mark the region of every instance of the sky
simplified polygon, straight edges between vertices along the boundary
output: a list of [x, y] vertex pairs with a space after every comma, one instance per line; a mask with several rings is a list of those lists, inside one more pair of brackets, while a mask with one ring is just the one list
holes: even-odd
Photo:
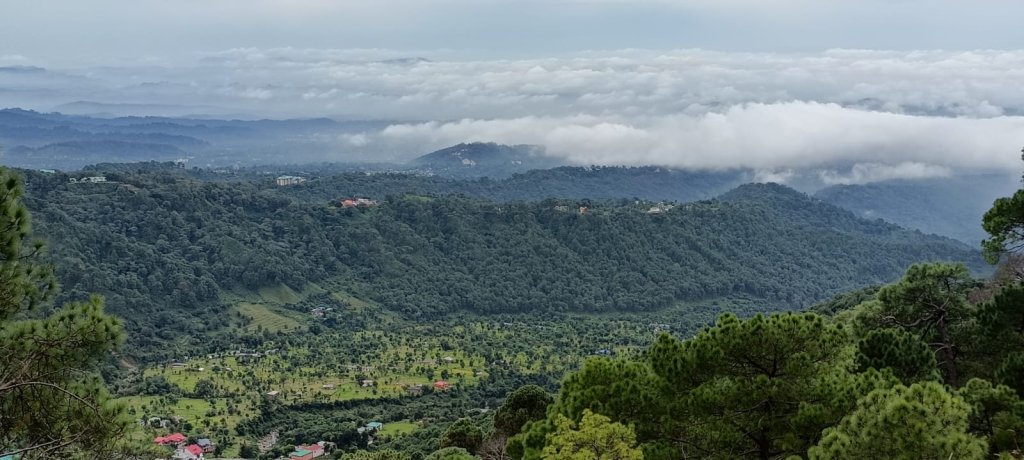
[[0, 0], [0, 106], [75, 113], [229, 116], [251, 118], [323, 117], [394, 121], [387, 129], [338, 138], [338, 149], [404, 145], [411, 153], [473, 140], [544, 144], [550, 154], [587, 164], [651, 164], [695, 168], [750, 167], [778, 175], [792, 169], [842, 164], [847, 174], [868, 177], [928, 177], [968, 169], [1019, 170], [1019, 151], [1024, 139], [1024, 29], [1024, 2], [1015, 0], [541, 0]]
[[1018, 20], [1024, 16], [1024, 2], [1013, 0], [461, 0], [0, 0], [0, 54], [16, 54], [53, 62], [103, 62], [115, 58], [171, 59], [193, 57], [215, 50], [238, 48], [413, 49], [446, 49], [483, 59], [535, 57], [595, 50], [635, 48], [654, 49], [700, 48], [722, 51], [811, 52], [834, 48], [877, 49], [1014, 49], [1024, 44], [1024, 34]]

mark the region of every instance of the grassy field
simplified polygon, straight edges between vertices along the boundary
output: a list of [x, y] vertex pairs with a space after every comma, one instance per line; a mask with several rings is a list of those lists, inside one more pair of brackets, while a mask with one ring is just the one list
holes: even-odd
[[299, 331], [305, 329], [305, 325], [300, 320], [295, 312], [288, 312], [269, 306], [261, 304], [243, 302], [238, 304], [236, 308], [249, 322], [246, 326], [246, 330], [256, 330], [260, 328], [272, 332], [280, 332]]
[[419, 424], [406, 420], [401, 420], [403, 421], [385, 423], [380, 432], [381, 435], [387, 437], [395, 437], [409, 434], [419, 428]]
[[[260, 416], [269, 392], [276, 392], [273, 400], [280, 405], [375, 399], [387, 397], [414, 397], [406, 388], [417, 385], [429, 386], [442, 379], [455, 386], [475, 386], [488, 377], [488, 368], [496, 364], [523, 374], [564, 375], [598, 350], [609, 349], [623, 356], [646, 346], [658, 336], [653, 324], [671, 322], [676, 331], [694, 326], [675, 323], [676, 313], [654, 318], [612, 315], [550, 319], [525, 316], [498, 319], [472, 316], [421, 321], [408, 320], [358, 296], [359, 286], [337, 285], [310, 286], [298, 292], [285, 286], [230, 294], [234, 309], [230, 321], [244, 331], [263, 331], [254, 342], [233, 345], [215, 354], [151, 365], [140, 370], [145, 381], [166, 381], [178, 389], [175, 396], [136, 396], [123, 398], [137, 419], [181, 417], [186, 425], [175, 428], [189, 435], [208, 435], [229, 448], [222, 456], [236, 455], [240, 444], [256, 440], [239, 438], [235, 429], [242, 421]], [[388, 437], [403, 436], [418, 428], [416, 420], [386, 423], [381, 434]], [[315, 318], [304, 310], [312, 305], [328, 305], [330, 318]], [[198, 383], [206, 380], [209, 391], [200, 398], [195, 393]], [[146, 429], [145, 436], [167, 435], [160, 430]], [[316, 302], [305, 302], [313, 294], [318, 295]]]

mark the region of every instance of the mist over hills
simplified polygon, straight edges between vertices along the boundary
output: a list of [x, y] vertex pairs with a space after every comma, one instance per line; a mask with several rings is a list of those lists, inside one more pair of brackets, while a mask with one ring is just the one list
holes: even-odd
[[[495, 200], [534, 200], [548, 198], [603, 199], [626, 198], [684, 201], [708, 199], [746, 182], [781, 182], [868, 218], [879, 218], [910, 228], [954, 238], [976, 246], [983, 235], [977, 222], [995, 198], [1009, 194], [1019, 183], [1015, 174], [959, 172], [914, 164], [895, 165], [836, 164], [828, 168], [793, 168], [779, 171], [742, 168], [701, 170], [652, 166], [636, 168], [575, 166], [566, 158], [553, 156], [542, 146], [476, 142], [462, 143], [428, 153], [402, 150], [384, 151], [369, 141], [370, 133], [391, 129], [392, 124], [385, 121], [338, 121], [325, 118], [280, 120], [226, 120], [213, 118], [127, 117], [107, 118], [10, 109], [0, 110], [0, 159], [5, 165], [23, 168], [73, 170], [100, 163], [186, 160], [188, 167], [213, 168], [256, 168], [266, 164], [269, 169], [309, 176], [345, 173], [398, 173], [438, 177], [434, 180], [401, 178], [396, 183], [426, 191], [453, 191]], [[319, 182], [302, 190], [323, 200], [336, 193], [359, 194], [367, 191]], [[377, 191], [360, 179], [339, 184], [361, 183]], [[383, 175], [373, 181], [389, 181]], [[481, 178], [499, 179], [489, 183]]]
[[356, 161], [365, 154], [357, 148], [347, 150], [338, 146], [349, 145], [344, 139], [367, 130], [381, 129], [388, 124], [384, 122], [341, 122], [323, 118], [279, 120], [230, 120], [210, 118], [130, 117], [107, 118], [39, 112], [17, 109], [0, 110], [0, 146], [4, 147], [2, 160], [5, 165], [25, 168], [74, 170], [90, 164], [106, 162], [163, 161], [185, 158], [197, 167], [315, 162], [320, 161]]
[[982, 215], [991, 208], [995, 198], [1012, 195], [1020, 186], [1020, 177], [997, 174], [988, 174], [914, 180], [895, 180], [864, 184], [834, 185], [821, 190], [813, 195], [824, 201], [850, 210], [864, 218], [878, 218], [904, 226], [951, 237], [972, 245], [978, 245], [987, 235], [981, 228]]

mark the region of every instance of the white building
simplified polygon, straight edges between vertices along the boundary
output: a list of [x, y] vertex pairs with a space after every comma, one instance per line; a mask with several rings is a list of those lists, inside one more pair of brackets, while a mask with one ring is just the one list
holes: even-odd
[[307, 180], [303, 177], [291, 176], [281, 176], [276, 179], [276, 184], [279, 186], [287, 186], [300, 184], [305, 182]]

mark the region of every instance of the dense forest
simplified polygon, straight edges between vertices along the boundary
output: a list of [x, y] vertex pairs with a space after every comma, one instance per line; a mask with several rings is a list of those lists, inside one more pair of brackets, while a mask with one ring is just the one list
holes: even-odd
[[[5, 180], [6, 218], [28, 225], [19, 198], [33, 210], [34, 233], [46, 237], [62, 288], [48, 318], [20, 320], [97, 324], [99, 355], [67, 355], [104, 374], [111, 396], [88, 373], [69, 377], [89, 384], [104, 409], [87, 423], [110, 430], [111, 448], [160, 454], [149, 438], [177, 430], [215, 440], [217, 454], [274, 459], [317, 439], [338, 460], [524, 459], [832, 458], [1016, 458], [1024, 423], [1020, 258], [1022, 193], [997, 202], [984, 219], [986, 259], [1004, 262], [994, 274], [970, 246], [857, 215], [778, 184], [747, 184], [709, 200], [686, 202], [579, 199], [496, 201], [459, 194], [390, 193], [358, 203], [303, 195], [342, 175], [283, 188], [258, 180], [206, 179], [204, 173], [154, 166], [100, 168], [107, 181], [78, 181], [93, 171], [73, 175], [26, 172], [27, 193], [22, 199], [16, 179]], [[116, 363], [100, 361], [120, 340], [123, 329], [129, 342]], [[93, 291], [107, 296], [107, 307], [126, 321], [103, 315], [101, 298], [74, 304]], [[15, 280], [48, 273], [29, 264]], [[16, 243], [30, 234], [11, 226]], [[37, 281], [49, 292], [55, 288], [45, 276]]]
[[[431, 317], [459, 311], [501, 313], [652, 311], [680, 302], [743, 294], [764, 300], [766, 308], [802, 308], [846, 289], [893, 280], [907, 264], [922, 260], [962, 261], [983, 270], [978, 253], [955, 241], [909, 231], [878, 221], [868, 221], [779, 185], [748, 185], [713, 200], [671, 205], [639, 201], [554, 200], [502, 203], [456, 195], [340, 194], [331, 200], [302, 199], [303, 188], [345, 189], [345, 175], [292, 188], [278, 188], [259, 181], [203, 181], [173, 168], [107, 172], [108, 183], [68, 183], [69, 175], [27, 172], [27, 204], [34, 214], [38, 234], [48, 239], [62, 285], [61, 299], [80, 298], [94, 292], [106, 296], [109, 310], [125, 318], [135, 351], [151, 351], [170, 340], [207, 335], [223, 327], [224, 321], [194, 321], [196, 315], [212, 316], [225, 311], [224, 295], [284, 284], [299, 291], [309, 283], [328, 282], [410, 318]], [[378, 199], [377, 206], [342, 208], [338, 199], [356, 195]]]

